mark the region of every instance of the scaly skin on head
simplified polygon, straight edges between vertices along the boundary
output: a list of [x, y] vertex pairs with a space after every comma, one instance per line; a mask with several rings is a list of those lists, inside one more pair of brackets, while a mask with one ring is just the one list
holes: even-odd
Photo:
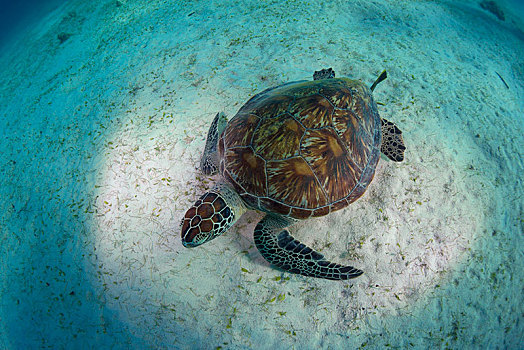
[[182, 242], [185, 247], [196, 247], [217, 237], [229, 229], [243, 213], [247, 210], [239, 195], [228, 185], [223, 183], [219, 183], [211, 190], [199, 198], [195, 203], [186, 213], [183, 219], [181, 232]]

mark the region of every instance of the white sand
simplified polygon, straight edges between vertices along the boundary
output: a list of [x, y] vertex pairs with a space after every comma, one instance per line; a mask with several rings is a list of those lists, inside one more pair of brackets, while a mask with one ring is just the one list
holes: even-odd
[[[18, 37], [18, 44], [3, 50], [0, 91], [1, 239], [0, 348], [62, 347], [287, 349], [330, 348], [520, 348], [523, 343], [523, 224], [524, 46], [521, 20], [508, 12], [505, 23], [480, 8], [475, 1], [460, 3], [385, 1], [328, 2], [324, 3], [235, 1], [180, 5], [177, 1], [112, 1], [97, 6], [78, 0], [55, 11]], [[231, 117], [253, 93], [284, 82], [310, 78], [315, 69], [333, 67], [339, 76], [350, 76], [371, 84], [383, 68], [390, 77], [374, 91], [380, 114], [402, 128], [407, 147], [405, 163], [395, 164], [383, 158], [367, 193], [350, 207], [323, 218], [301, 222], [291, 229], [295, 237], [336, 261], [363, 269], [366, 274], [349, 282], [326, 281], [283, 273], [268, 266], [252, 243], [252, 231], [262, 214], [248, 212], [227, 234], [199, 248], [187, 249], [180, 244], [178, 224], [187, 207], [217, 179], [204, 177], [197, 169], [208, 127], [215, 113], [223, 110]], [[71, 35], [61, 45], [58, 34]]]

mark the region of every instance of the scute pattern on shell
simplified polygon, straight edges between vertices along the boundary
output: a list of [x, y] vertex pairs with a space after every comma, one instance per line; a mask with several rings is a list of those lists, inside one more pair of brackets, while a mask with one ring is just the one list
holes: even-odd
[[315, 216], [321, 216], [343, 208], [360, 197], [371, 181], [380, 155], [381, 135], [381, 122], [370, 90], [360, 82], [344, 78], [295, 82], [268, 89], [252, 97], [231, 120], [219, 140], [220, 171], [235, 188], [247, 204], [257, 209], [302, 219]]

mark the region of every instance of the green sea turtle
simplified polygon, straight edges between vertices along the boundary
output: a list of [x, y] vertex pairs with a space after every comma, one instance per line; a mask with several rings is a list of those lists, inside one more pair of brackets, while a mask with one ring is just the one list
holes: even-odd
[[333, 70], [325, 69], [314, 73], [314, 81], [297, 81], [270, 88], [252, 97], [229, 122], [223, 112], [216, 115], [210, 127], [200, 169], [206, 174], [220, 173], [222, 177], [215, 187], [200, 197], [186, 213], [181, 224], [182, 243], [186, 247], [196, 247], [221, 235], [249, 208], [267, 213], [254, 229], [254, 241], [261, 254], [269, 263], [286, 271], [303, 275], [335, 280], [343, 280], [361, 276], [362, 270], [330, 262], [322, 255], [293, 238], [285, 228], [299, 220], [326, 215], [345, 207], [362, 196], [372, 179], [380, 156], [380, 151], [393, 161], [402, 161], [405, 148], [400, 130], [392, 123], [379, 117], [376, 104], [371, 94], [377, 84], [386, 78], [385, 70], [370, 88], [358, 81], [345, 78], [335, 78]]

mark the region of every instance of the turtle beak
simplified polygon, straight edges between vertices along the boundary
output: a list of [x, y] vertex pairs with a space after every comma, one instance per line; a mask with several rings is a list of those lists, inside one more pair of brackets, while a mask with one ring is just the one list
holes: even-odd
[[187, 248], [191, 248], [196, 247], [205, 243], [215, 237], [209, 234], [205, 234], [200, 231], [199, 227], [182, 227], [181, 238], [183, 246]]
[[182, 243], [184, 247], [189, 248], [190, 248], [198, 246], [198, 244], [193, 243], [195, 242], [189, 241], [187, 240], [186, 236], [182, 236]]
[[191, 233], [187, 232], [189, 233], [184, 236], [182, 236], [182, 242], [183, 246], [187, 248], [191, 248], [196, 247], [205, 243], [213, 238], [212, 236], [202, 237], [204, 238], [199, 240], [199, 239], [195, 237], [191, 237]]

